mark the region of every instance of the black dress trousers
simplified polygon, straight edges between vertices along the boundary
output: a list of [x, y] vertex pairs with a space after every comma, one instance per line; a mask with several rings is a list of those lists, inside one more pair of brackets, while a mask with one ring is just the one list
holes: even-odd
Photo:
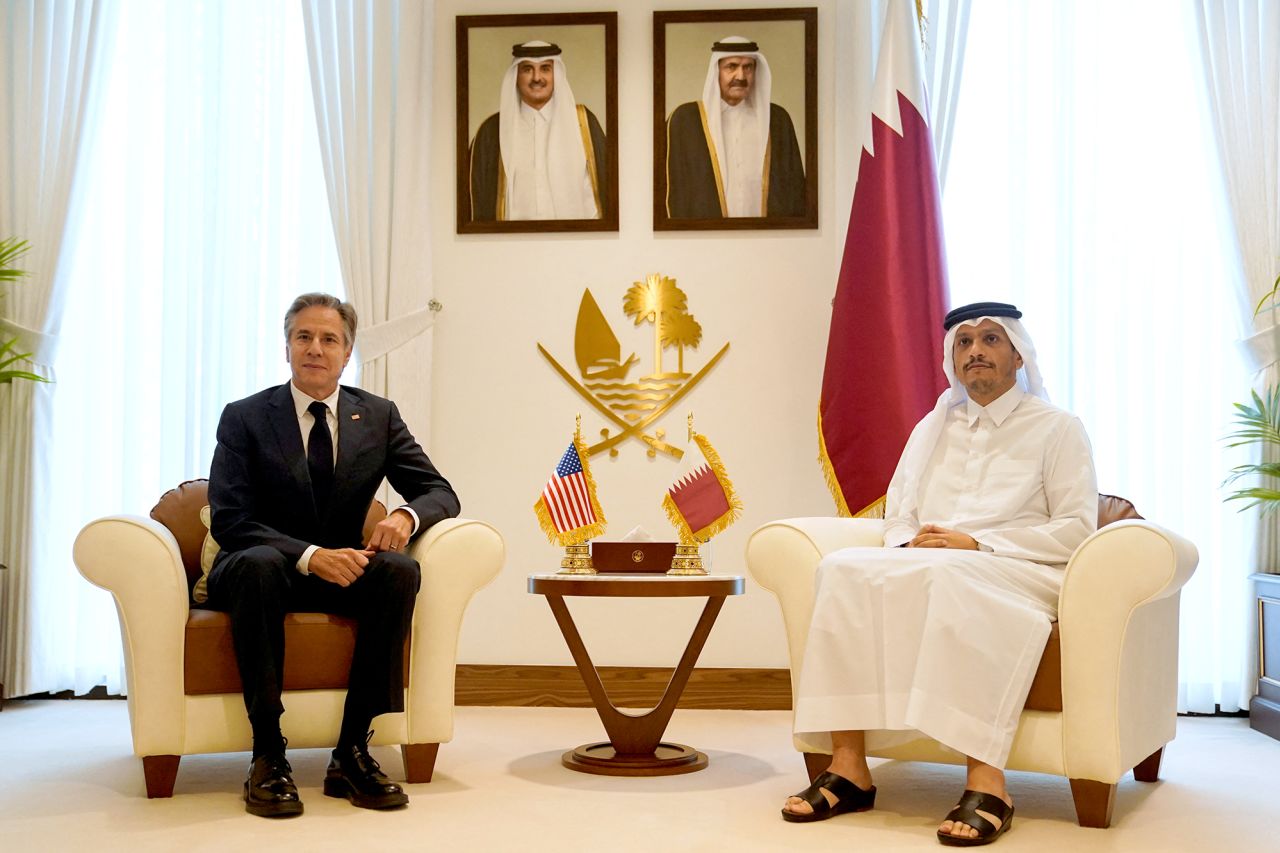
[[283, 711], [281, 698], [285, 649], [283, 621], [287, 612], [324, 612], [351, 617], [357, 621], [357, 635], [349, 678], [346, 708], [357, 709], [370, 716], [403, 710], [404, 648], [421, 580], [419, 564], [400, 552], [379, 552], [371, 558], [361, 577], [345, 588], [312, 575], [302, 575], [288, 558], [271, 546], [255, 546], [241, 551], [221, 554], [209, 575], [207, 607], [230, 614], [233, 641], [249, 719], [257, 724], [277, 719]]

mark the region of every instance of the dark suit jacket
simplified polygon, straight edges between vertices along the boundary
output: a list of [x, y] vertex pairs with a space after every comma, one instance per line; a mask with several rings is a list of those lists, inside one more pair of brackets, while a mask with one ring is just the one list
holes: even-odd
[[314, 504], [301, 433], [289, 384], [270, 388], [228, 405], [221, 416], [209, 482], [212, 535], [221, 547], [219, 557], [257, 545], [271, 545], [295, 563], [310, 544], [330, 548], [362, 546], [362, 527], [370, 504], [384, 477], [418, 515], [421, 533], [440, 520], [458, 515], [460, 503], [449, 483], [439, 474], [406, 426], [393, 402], [359, 389], [342, 386], [336, 412], [339, 423], [334, 486], [328, 509], [321, 517]]

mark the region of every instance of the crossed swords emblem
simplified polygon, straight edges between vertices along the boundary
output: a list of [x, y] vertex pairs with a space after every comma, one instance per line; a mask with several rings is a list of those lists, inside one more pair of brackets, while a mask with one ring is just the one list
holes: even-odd
[[[624, 309], [637, 323], [654, 322], [654, 372], [637, 383], [624, 383], [627, 373], [638, 358], [633, 354], [624, 362], [618, 342], [589, 290], [584, 290], [575, 333], [575, 354], [583, 382], [574, 376], [539, 342], [538, 351], [570, 387], [621, 431], [611, 435], [608, 427], [601, 430], [602, 440], [587, 448], [588, 457], [607, 450], [612, 457], [618, 454], [617, 446], [631, 437], [643, 442], [651, 459], [659, 452], [680, 460], [685, 451], [664, 441], [665, 431], [659, 428], [650, 433], [646, 431], [704, 378], [730, 348], [726, 342], [702, 368], [691, 375], [683, 371], [684, 347], [696, 347], [701, 339], [701, 327], [686, 309], [687, 297], [675, 284], [675, 279], [655, 274], [633, 284], [624, 299]], [[679, 370], [673, 373], [662, 370], [662, 349], [679, 347]], [[602, 392], [592, 391], [583, 381], [602, 387]]]

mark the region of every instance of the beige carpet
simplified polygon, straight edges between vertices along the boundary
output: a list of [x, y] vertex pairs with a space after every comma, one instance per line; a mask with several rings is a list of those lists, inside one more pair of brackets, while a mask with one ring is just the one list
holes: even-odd
[[[10, 701], [0, 713], [0, 851], [164, 851], [265, 849], [310, 851], [341, 849], [504, 851], [937, 850], [933, 829], [963, 787], [960, 769], [936, 765], [885, 763], [874, 769], [880, 792], [877, 810], [810, 825], [786, 824], [777, 813], [786, 794], [805, 786], [801, 759], [790, 749], [788, 712], [677, 711], [667, 738], [697, 746], [711, 756], [707, 770], [684, 776], [638, 779], [591, 776], [561, 768], [559, 758], [564, 749], [604, 736], [598, 719], [589, 709], [459, 708], [455, 741], [442, 747], [433, 783], [409, 786], [409, 808], [390, 813], [363, 812], [319, 792], [328, 753], [313, 749], [290, 754], [307, 811], [301, 818], [276, 822], [245, 815], [238, 797], [248, 759], [245, 754], [184, 757], [173, 799], [146, 800], [139, 760], [132, 755], [123, 701]], [[1253, 732], [1241, 719], [1181, 718], [1178, 739], [1167, 749], [1159, 784], [1122, 781], [1110, 830], [1078, 828], [1065, 779], [1012, 773], [1017, 822], [996, 848], [1005, 851], [1256, 851], [1276, 849], [1280, 814], [1280, 743]], [[393, 778], [403, 778], [397, 750], [374, 751]]]

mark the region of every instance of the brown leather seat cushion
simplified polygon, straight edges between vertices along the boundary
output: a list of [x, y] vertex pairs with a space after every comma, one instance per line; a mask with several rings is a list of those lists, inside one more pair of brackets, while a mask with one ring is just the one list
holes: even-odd
[[1058, 621], [1053, 621], [1051, 628], [1051, 632], [1030, 689], [1024, 709], [1030, 710], [1062, 712], [1060, 631]]
[[[196, 479], [187, 481], [165, 493], [150, 513], [151, 518], [162, 524], [171, 531], [177, 540], [190, 590], [201, 577], [200, 554], [207, 531], [199, 517], [200, 510], [208, 503], [208, 479]], [[376, 499], [371, 503], [362, 532], [366, 542], [371, 535], [374, 527], [387, 516], [386, 507]]]
[[[1061, 685], [1061, 649], [1059, 625], [1056, 621], [1052, 624], [1051, 633], [1034, 678], [1024, 709], [1031, 710], [1061, 712], [1063, 708]], [[1142, 519], [1130, 501], [1120, 497], [1100, 494], [1098, 508], [1098, 527], [1102, 528], [1114, 522], [1126, 519]]]
[[[352, 658], [356, 633], [355, 620], [334, 614], [303, 612], [286, 614], [284, 625], [286, 647], [283, 689], [288, 690], [311, 689], [341, 689], [346, 687]], [[192, 608], [185, 630], [186, 638], [184, 653], [184, 693], [188, 695], [232, 693], [240, 693], [242, 689], [232, 641], [229, 615], [221, 612]], [[409, 645], [406, 638], [404, 676], [408, 682]]]
[[[284, 689], [340, 689], [346, 687], [354, 646], [356, 628], [354, 620], [343, 616], [321, 613], [290, 613], [285, 618], [285, 656]], [[184, 691], [187, 695], [241, 693], [241, 685], [227, 614], [193, 607], [190, 611], [185, 633], [184, 658]], [[198, 514], [208, 502], [208, 480], [198, 479], [185, 482], [165, 493], [149, 515], [173, 533], [177, 540], [190, 590], [201, 576], [200, 553], [207, 532]], [[374, 526], [387, 515], [384, 505], [376, 500], [371, 504], [364, 527], [366, 541]], [[406, 684], [408, 677], [409, 642], [406, 638], [405, 663]]]

